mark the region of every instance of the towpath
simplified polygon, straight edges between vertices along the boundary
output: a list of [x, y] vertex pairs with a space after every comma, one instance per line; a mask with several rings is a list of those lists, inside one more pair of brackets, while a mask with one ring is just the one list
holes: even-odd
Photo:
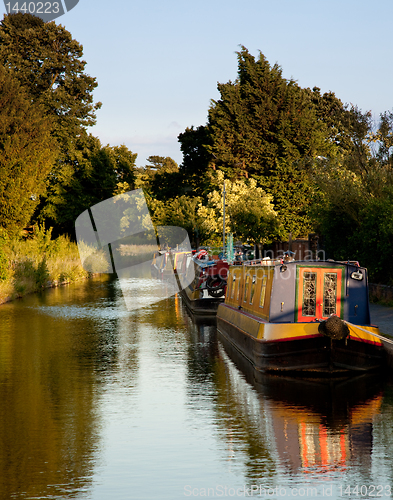
[[371, 303], [370, 305], [371, 323], [377, 325], [379, 328], [381, 333], [393, 336], [393, 308]]

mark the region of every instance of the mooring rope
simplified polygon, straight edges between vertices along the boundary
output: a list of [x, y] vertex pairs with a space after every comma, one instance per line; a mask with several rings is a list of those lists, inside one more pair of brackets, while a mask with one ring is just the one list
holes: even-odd
[[[389, 339], [385, 337], [370, 331], [360, 327], [360, 326], [352, 324], [346, 321], [343, 322], [347, 325], [349, 326], [347, 327], [355, 327], [355, 328], [373, 336], [377, 338], [382, 341], [386, 342], [393, 345], [393, 340]], [[355, 333], [356, 335], [356, 332], [352, 332]]]

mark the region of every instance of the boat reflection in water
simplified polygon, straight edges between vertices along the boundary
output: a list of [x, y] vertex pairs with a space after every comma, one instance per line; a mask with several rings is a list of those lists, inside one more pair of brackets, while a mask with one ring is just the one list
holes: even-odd
[[[364, 374], [348, 378], [333, 378], [308, 379], [261, 373], [253, 369], [230, 343], [226, 342], [225, 349], [219, 344], [220, 356], [225, 364], [227, 383], [236, 399], [244, 422], [258, 421], [258, 425], [250, 425], [251, 432], [265, 436], [253, 436], [252, 441], [264, 441], [265, 447], [269, 450], [270, 460], [276, 463], [276, 468], [282, 468], [291, 475], [295, 473], [307, 474], [311, 477], [322, 472], [343, 472], [355, 465], [358, 472], [370, 474], [373, 442], [373, 420], [380, 412], [383, 394], [380, 374]], [[243, 379], [236, 366], [241, 370], [247, 380], [257, 392], [258, 404], [243, 396], [248, 392]], [[261, 472], [250, 467], [250, 475], [253, 481], [262, 477]]]

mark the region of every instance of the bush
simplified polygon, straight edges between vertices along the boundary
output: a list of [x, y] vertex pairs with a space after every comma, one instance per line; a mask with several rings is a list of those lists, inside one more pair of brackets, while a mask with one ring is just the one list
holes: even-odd
[[5, 248], [7, 240], [8, 239], [4, 230], [0, 229], [0, 281], [2, 281], [6, 280], [9, 276], [9, 260], [5, 251]]
[[9, 274], [9, 266], [8, 259], [0, 243], [0, 281], [3, 281], [7, 279]]
[[82, 267], [77, 245], [67, 237], [61, 236], [52, 241], [51, 236], [51, 229], [47, 230], [39, 227], [34, 233], [32, 238], [26, 239], [7, 239], [0, 234], [0, 303], [11, 298], [19, 297], [24, 294], [39, 290], [50, 282], [57, 284], [75, 281], [86, 277], [90, 274]]

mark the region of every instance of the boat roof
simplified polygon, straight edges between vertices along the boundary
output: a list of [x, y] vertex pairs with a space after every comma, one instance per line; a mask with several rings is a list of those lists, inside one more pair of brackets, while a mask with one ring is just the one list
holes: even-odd
[[343, 261], [337, 261], [332, 259], [322, 260], [287, 260], [279, 258], [277, 259], [269, 259], [266, 258], [262, 259], [236, 262], [232, 265], [237, 266], [241, 265], [250, 266], [254, 266], [258, 265], [267, 266], [276, 266], [286, 264], [284, 265], [302, 264], [302, 265], [306, 264], [311, 266], [320, 265], [348, 265], [357, 267], [361, 267], [358, 261], [351, 260]]

